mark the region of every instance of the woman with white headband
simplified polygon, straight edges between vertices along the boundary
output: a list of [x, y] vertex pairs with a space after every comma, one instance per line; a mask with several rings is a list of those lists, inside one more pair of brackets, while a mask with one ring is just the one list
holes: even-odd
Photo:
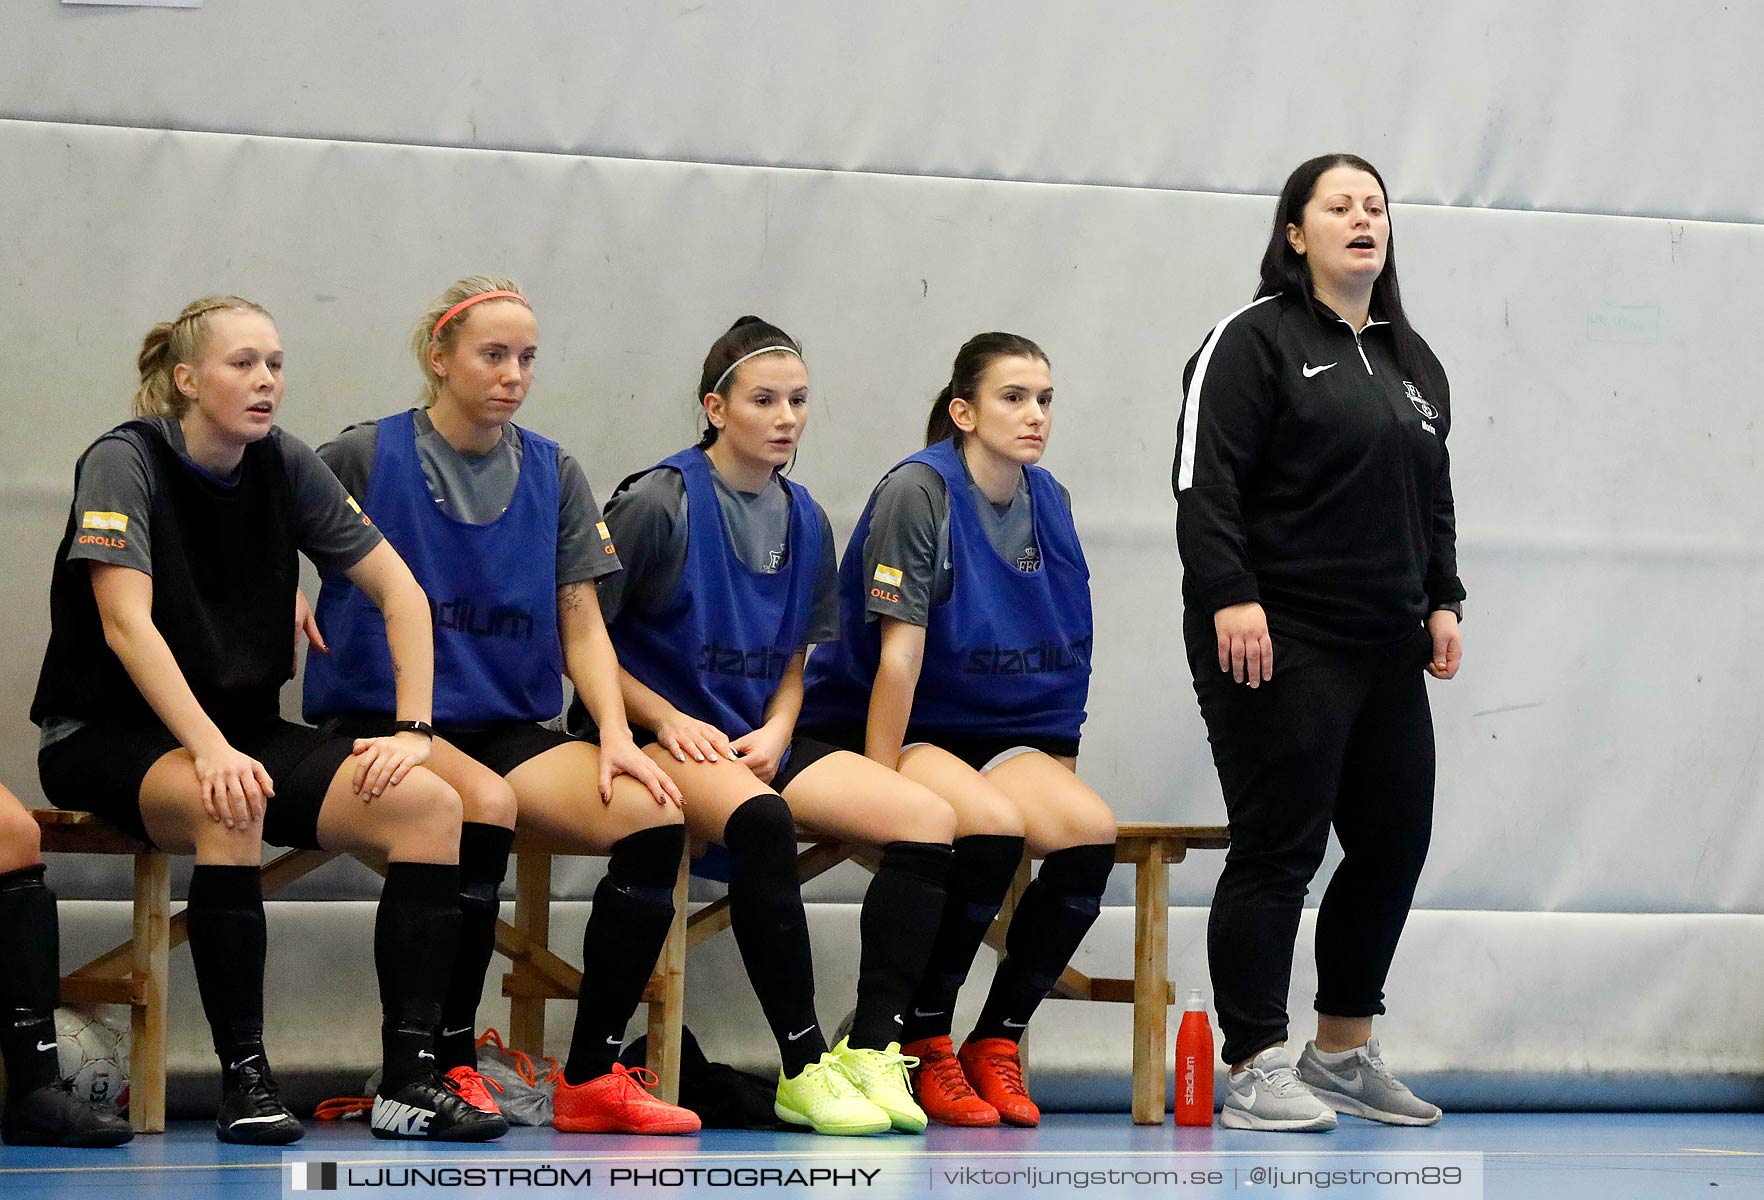
[[[615, 656], [595, 600], [596, 584], [620, 568], [581, 467], [555, 443], [512, 422], [532, 383], [539, 336], [531, 305], [508, 278], [477, 276], [458, 281], [436, 299], [418, 322], [412, 344], [425, 379], [424, 407], [348, 428], [319, 452], [422, 582], [434, 613], [436, 669], [433, 744], [428, 766], [461, 794], [459, 952], [440, 1015], [435, 1064], [458, 1094], [486, 1113], [498, 1108], [476, 1066], [475, 1015], [494, 945], [498, 897], [517, 823], [551, 842], [609, 858], [583, 938], [584, 978], [570, 1048], [554, 1098], [552, 1123], [561, 1131], [678, 1134], [698, 1131], [697, 1116], [648, 1094], [655, 1076], [615, 1063], [628, 1021], [653, 970], [673, 916], [673, 888], [684, 847], [678, 791], [637, 748], [626, 725]], [[347, 579], [331, 573], [324, 581], [317, 613], [330, 653], [308, 656], [306, 715], [353, 736], [371, 736], [392, 726], [394, 679], [382, 621]], [[598, 748], [541, 724], [562, 712], [565, 674], [606, 731]]]
[[[783, 1059], [775, 1110], [780, 1119], [833, 1135], [923, 1129], [927, 1118], [912, 1097], [906, 1072], [915, 1062], [900, 1053], [902, 1018], [929, 954], [943, 902], [955, 816], [937, 796], [862, 757], [795, 735], [806, 647], [837, 636], [837, 579], [830, 523], [806, 490], [780, 473], [795, 454], [808, 417], [808, 375], [797, 343], [774, 324], [743, 316], [711, 346], [696, 391], [709, 425], [700, 443], [621, 483], [605, 511], [627, 569], [604, 595], [632, 722], [653, 742], [646, 749], [681, 789], [692, 834], [728, 850], [730, 914], [740, 952]], [[829, 1051], [815, 1015], [811, 953], [795, 863], [795, 823], [881, 849], [880, 866], [863, 903], [857, 1007], [850, 1035]]]

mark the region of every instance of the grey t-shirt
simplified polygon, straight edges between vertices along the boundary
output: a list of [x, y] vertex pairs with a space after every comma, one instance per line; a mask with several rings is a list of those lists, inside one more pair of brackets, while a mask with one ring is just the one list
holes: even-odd
[[[418, 409], [414, 418], [417, 455], [432, 499], [440, 510], [463, 523], [481, 525], [496, 521], [507, 508], [519, 478], [524, 441], [517, 436], [503, 436], [486, 455], [468, 455], [456, 450], [435, 428], [427, 413]], [[580, 464], [560, 447], [557, 453], [559, 504], [556, 572], [559, 586], [602, 578], [620, 570], [620, 559], [612, 552], [613, 542]], [[354, 495], [366, 496], [377, 446], [377, 421], [353, 424], [319, 448], [318, 454]]]
[[[609, 624], [626, 606], [648, 615], [662, 611], [673, 598], [685, 567], [688, 535], [687, 497], [683, 475], [670, 468], [655, 468], [624, 484], [609, 500], [605, 515], [626, 563], [626, 571], [600, 590], [603, 612]], [[711, 466], [725, 532], [741, 561], [752, 570], [773, 574], [787, 566], [790, 499], [783, 481], [776, 477], [758, 493], [742, 493], [730, 487]], [[814, 517], [820, 522], [822, 546], [805, 644], [835, 640], [839, 629], [837, 555], [828, 518], [816, 501]]]
[[[863, 579], [885, 582], [888, 586], [869, 588], [865, 608], [869, 620], [888, 615], [921, 627], [928, 625], [930, 609], [950, 598], [954, 573], [950, 553], [948, 490], [941, 475], [931, 466], [915, 462], [896, 467], [877, 485], [870, 527], [863, 549]], [[1042, 558], [1034, 529], [1032, 501], [1025, 476], [1008, 505], [993, 505], [969, 476], [966, 484], [987, 539], [1000, 556], [1028, 573], [1038, 569]], [[1058, 486], [1069, 511], [1071, 506], [1069, 490]]]
[[[108, 537], [74, 541], [66, 557], [129, 567], [151, 574], [151, 507], [155, 483], [151, 450], [143, 434], [125, 431], [101, 438], [87, 453], [76, 488], [74, 507], [82, 528], [106, 530]], [[268, 435], [281, 453], [298, 525], [297, 545], [322, 573], [342, 573], [355, 565], [383, 539], [339, 481], [309, 446], [277, 426]], [[176, 421], [155, 418], [153, 422], [190, 468], [225, 486], [234, 480], [219, 478], [189, 459], [182, 429]]]

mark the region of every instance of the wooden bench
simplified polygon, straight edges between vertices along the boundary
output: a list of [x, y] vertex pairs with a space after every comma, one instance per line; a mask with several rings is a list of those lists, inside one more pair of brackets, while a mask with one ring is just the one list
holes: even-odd
[[[1162, 1124], [1165, 1112], [1168, 1011], [1175, 999], [1168, 973], [1168, 866], [1183, 861], [1189, 849], [1221, 849], [1229, 845], [1226, 827], [1125, 823], [1119, 827], [1115, 861], [1135, 865], [1135, 948], [1131, 978], [1092, 978], [1068, 967], [1052, 994], [1053, 998], [1133, 1004], [1132, 1115], [1137, 1124]], [[582, 973], [554, 954], [548, 945], [553, 855], [560, 850], [516, 837], [516, 899], [513, 921], [499, 923], [497, 945], [512, 965], [503, 980], [503, 994], [511, 1000], [510, 1045], [531, 1055], [541, 1054], [544, 1042], [544, 1004], [547, 999], [575, 999]], [[644, 996], [648, 1004], [649, 1066], [662, 1079], [658, 1092], [671, 1101], [678, 1096], [679, 1048], [683, 1019], [686, 951], [730, 926], [726, 897], [687, 913], [687, 870], [684, 862], [676, 881], [674, 924]], [[846, 844], [824, 835], [799, 830], [798, 876], [804, 883], [849, 860], [875, 868], [868, 848]], [[1025, 860], [986, 941], [1001, 953], [1010, 915], [1031, 875]]]
[[[90, 813], [37, 809], [31, 811], [40, 828], [43, 852], [133, 856], [134, 884], [132, 937], [62, 977], [61, 996], [64, 1004], [127, 1004], [131, 1010], [130, 1085], [130, 1120], [137, 1132], [164, 1132], [167, 1058], [169, 951], [187, 940], [186, 916], [170, 914], [169, 857]], [[263, 891], [267, 896], [331, 860], [332, 853], [295, 850], [283, 854], [262, 867]]]

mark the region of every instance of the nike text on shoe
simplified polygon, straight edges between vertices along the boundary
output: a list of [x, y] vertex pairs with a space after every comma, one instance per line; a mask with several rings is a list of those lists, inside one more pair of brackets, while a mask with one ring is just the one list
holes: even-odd
[[629, 1068], [616, 1062], [608, 1073], [575, 1085], [559, 1080], [554, 1092], [552, 1124], [558, 1131], [576, 1133], [609, 1133], [662, 1135], [680, 1135], [700, 1132], [700, 1118], [689, 1110], [654, 1097], [647, 1089], [657, 1086], [658, 1077], [646, 1068]]
[[440, 1141], [473, 1142], [493, 1140], [508, 1132], [508, 1122], [501, 1115], [483, 1111], [471, 1104], [438, 1075], [431, 1074], [412, 1081], [391, 1096], [376, 1095], [369, 1120], [375, 1137]]
[[1301, 1082], [1286, 1049], [1277, 1045], [1261, 1051], [1241, 1073], [1227, 1073], [1227, 1094], [1220, 1116], [1220, 1125], [1229, 1128], [1268, 1131], [1303, 1132], [1328, 1132], [1337, 1125], [1336, 1114]]
[[216, 1137], [223, 1142], [256, 1145], [285, 1145], [299, 1140], [305, 1134], [302, 1125], [280, 1100], [276, 1083], [263, 1055], [253, 1055], [229, 1065], [223, 1073], [223, 1093], [216, 1119]]
[[1300, 1079], [1320, 1100], [1338, 1112], [1392, 1125], [1428, 1126], [1439, 1122], [1442, 1114], [1438, 1107], [1417, 1097], [1389, 1071], [1382, 1059], [1377, 1039], [1373, 1038], [1364, 1046], [1353, 1051], [1345, 1061], [1328, 1062], [1310, 1041], [1300, 1056], [1297, 1072]]
[[854, 1136], [885, 1132], [893, 1125], [889, 1114], [865, 1097], [851, 1078], [838, 1055], [830, 1050], [791, 1078], [780, 1074], [774, 1105], [774, 1115], [785, 1123], [808, 1127], [823, 1135]]
[[6, 1144], [74, 1148], [118, 1147], [131, 1140], [134, 1132], [127, 1121], [86, 1104], [73, 1094], [71, 1083], [58, 1081], [27, 1092], [9, 1093], [0, 1125], [0, 1137]]

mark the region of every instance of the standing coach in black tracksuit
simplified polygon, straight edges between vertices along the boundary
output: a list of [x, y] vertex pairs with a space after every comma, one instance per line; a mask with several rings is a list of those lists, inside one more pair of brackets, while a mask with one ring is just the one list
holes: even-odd
[[[1451, 420], [1447, 381], [1439, 362], [1409, 324], [1400, 302], [1383, 181], [1368, 162], [1350, 155], [1329, 155], [1301, 164], [1282, 191], [1255, 301], [1219, 322], [1187, 365], [1174, 471], [1187, 655], [1225, 796], [1232, 842], [1211, 910], [1207, 948], [1230, 1078], [1222, 1122], [1231, 1127], [1294, 1130], [1332, 1129], [1336, 1110], [1397, 1124], [1432, 1124], [1440, 1110], [1409, 1093], [1385, 1068], [1370, 1028], [1429, 844], [1435, 768], [1433, 733], [1422, 671], [1447, 680], [1457, 673], [1461, 651], [1454, 517], [1446, 445]], [[1284, 1047], [1293, 946], [1306, 891], [1324, 856], [1332, 824], [1346, 853], [1321, 903], [1316, 929], [1318, 1037], [1295, 1063]]]

